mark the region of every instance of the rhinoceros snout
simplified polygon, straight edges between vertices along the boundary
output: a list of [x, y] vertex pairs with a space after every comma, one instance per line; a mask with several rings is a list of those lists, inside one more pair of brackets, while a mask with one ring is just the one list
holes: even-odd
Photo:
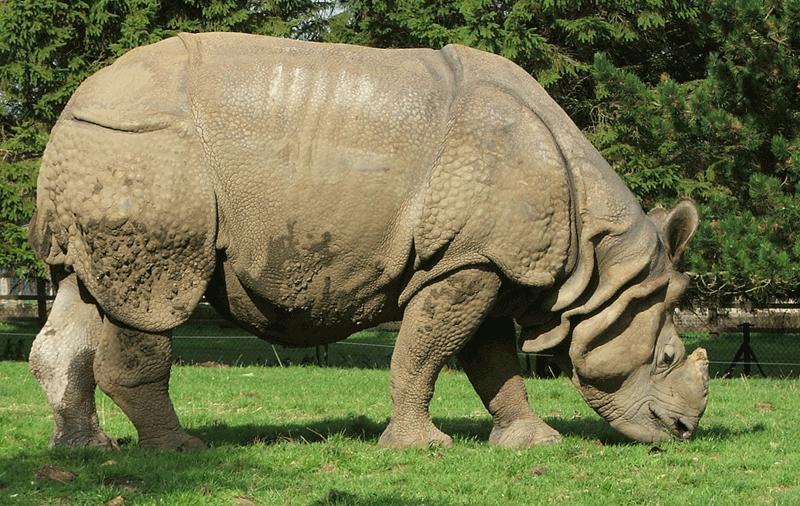
[[662, 427], [664, 432], [676, 437], [681, 440], [687, 440], [691, 438], [699, 422], [699, 416], [694, 417], [672, 414], [661, 409], [651, 403], [649, 407], [651, 415]]
[[685, 441], [691, 438], [697, 425], [697, 421], [692, 421], [687, 418], [683, 417], [679, 417], [673, 421], [672, 426], [673, 428], [672, 433], [676, 436], [681, 440]]

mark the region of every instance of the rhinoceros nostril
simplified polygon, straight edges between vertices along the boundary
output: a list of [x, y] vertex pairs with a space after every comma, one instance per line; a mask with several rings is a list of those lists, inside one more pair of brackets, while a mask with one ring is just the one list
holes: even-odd
[[691, 427], [685, 422], [681, 419], [676, 419], [674, 423], [674, 431], [679, 438], [683, 440], [689, 439], [693, 432]]

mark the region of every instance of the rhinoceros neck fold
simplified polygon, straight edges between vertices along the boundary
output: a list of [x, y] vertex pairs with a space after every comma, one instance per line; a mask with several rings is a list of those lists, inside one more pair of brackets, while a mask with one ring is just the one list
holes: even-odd
[[637, 200], [620, 178], [558, 105], [534, 82], [530, 88], [529, 106], [545, 123], [556, 140], [564, 160], [570, 185], [571, 209], [575, 220], [571, 235], [570, 254], [575, 256], [574, 267], [565, 271], [564, 281], [554, 287], [550, 296], [543, 301], [541, 310], [553, 313], [555, 321], [548, 323], [546, 327], [526, 329], [522, 346], [524, 351], [539, 351], [557, 346], [570, 335], [571, 317], [592, 312], [610, 303], [621, 288], [647, 269], [658, 242], [655, 229], [643, 212]]

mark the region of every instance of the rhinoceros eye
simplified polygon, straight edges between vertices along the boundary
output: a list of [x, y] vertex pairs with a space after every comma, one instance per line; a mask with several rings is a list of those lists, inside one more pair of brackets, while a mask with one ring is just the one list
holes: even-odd
[[663, 348], [661, 362], [663, 366], [670, 366], [673, 362], [675, 358], [675, 350], [672, 344], [668, 344]]

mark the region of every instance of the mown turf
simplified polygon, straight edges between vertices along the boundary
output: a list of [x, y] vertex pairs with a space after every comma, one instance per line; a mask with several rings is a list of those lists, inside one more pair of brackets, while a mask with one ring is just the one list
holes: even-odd
[[[795, 418], [800, 410], [799, 380], [713, 380], [707, 414], [696, 438], [686, 443], [669, 442], [657, 448], [624, 442], [588, 409], [567, 380], [529, 380], [529, 395], [541, 414], [566, 437], [560, 445], [521, 451], [498, 449], [486, 445], [490, 422], [462, 373], [447, 371], [441, 375], [431, 411], [437, 424], [456, 438], [453, 449], [380, 450], [375, 444], [389, 414], [388, 371], [307, 367], [267, 368], [226, 368], [174, 367], [172, 397], [187, 428], [212, 446], [206, 453], [192, 454], [144, 451], [134, 447], [135, 432], [110, 400], [98, 393], [98, 411], [105, 430], [130, 442], [119, 452], [48, 450], [51, 418], [42, 393], [23, 362], [0, 362], [0, 504], [102, 504], [119, 496], [128, 504], [392, 504], [800, 504], [800, 445]], [[47, 476], [47, 465], [76, 474], [71, 481], [36, 479], [37, 472]]]

